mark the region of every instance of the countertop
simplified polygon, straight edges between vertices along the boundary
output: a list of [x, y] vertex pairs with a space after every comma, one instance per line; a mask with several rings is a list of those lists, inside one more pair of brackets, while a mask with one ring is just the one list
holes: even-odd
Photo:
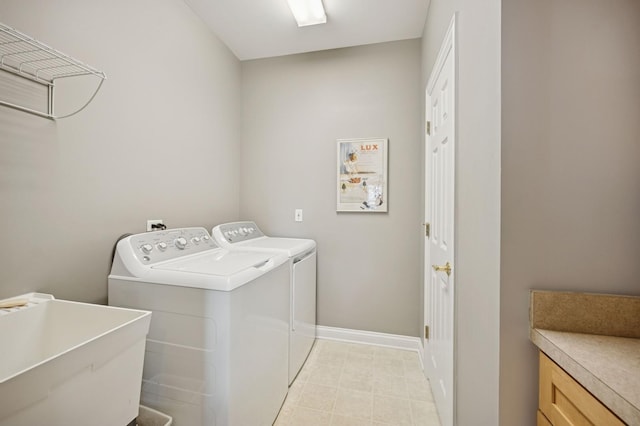
[[541, 350], [628, 425], [640, 425], [640, 326], [640, 297], [577, 293], [532, 291], [531, 296], [530, 321], [530, 339]]

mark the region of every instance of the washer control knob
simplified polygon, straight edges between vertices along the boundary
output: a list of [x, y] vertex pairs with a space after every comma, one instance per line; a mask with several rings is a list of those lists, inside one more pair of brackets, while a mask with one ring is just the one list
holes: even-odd
[[195, 244], [199, 244], [201, 240], [199, 237], [194, 237], [190, 240]]
[[209, 241], [210, 237], [208, 235], [204, 235], [202, 238], [202, 240], [206, 242]]
[[168, 246], [166, 242], [161, 242], [156, 245], [156, 246], [160, 251], [164, 251], [166, 250]]
[[178, 249], [182, 250], [186, 248], [187, 242], [187, 241], [184, 237], [180, 237], [175, 240], [175, 245]]
[[152, 252], [153, 250], [153, 245], [146, 243], [147, 244], [143, 244], [140, 248], [143, 253], [148, 254]]
[[239, 229], [239, 234], [243, 236], [246, 236], [248, 232], [247, 228], [243, 228], [245, 227]]

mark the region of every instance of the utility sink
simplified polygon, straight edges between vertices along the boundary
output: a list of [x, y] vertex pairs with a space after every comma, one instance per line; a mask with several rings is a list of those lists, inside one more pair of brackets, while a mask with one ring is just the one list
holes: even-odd
[[101, 426], [123, 426], [129, 424], [138, 415], [146, 335], [149, 329], [151, 312], [60, 300], [50, 295], [31, 293], [0, 302], [20, 300], [23, 305], [0, 310], [0, 426], [27, 426], [40, 425], [63, 426], [78, 424]]

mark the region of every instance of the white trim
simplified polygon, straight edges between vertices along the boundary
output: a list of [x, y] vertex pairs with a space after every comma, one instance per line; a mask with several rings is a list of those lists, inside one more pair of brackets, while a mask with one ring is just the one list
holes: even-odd
[[417, 337], [398, 335], [358, 330], [340, 328], [323, 326], [316, 326], [316, 335], [317, 339], [332, 340], [360, 344], [367, 344], [377, 346], [414, 351], [418, 353], [422, 366], [424, 366], [423, 359], [423, 344], [421, 339]]

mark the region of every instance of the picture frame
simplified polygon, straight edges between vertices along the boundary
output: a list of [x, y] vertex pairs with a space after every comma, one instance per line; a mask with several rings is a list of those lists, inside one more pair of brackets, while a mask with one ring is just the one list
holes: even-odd
[[361, 138], [357, 139], [337, 139], [337, 212], [388, 212], [388, 187], [387, 183], [388, 167], [388, 138]]

